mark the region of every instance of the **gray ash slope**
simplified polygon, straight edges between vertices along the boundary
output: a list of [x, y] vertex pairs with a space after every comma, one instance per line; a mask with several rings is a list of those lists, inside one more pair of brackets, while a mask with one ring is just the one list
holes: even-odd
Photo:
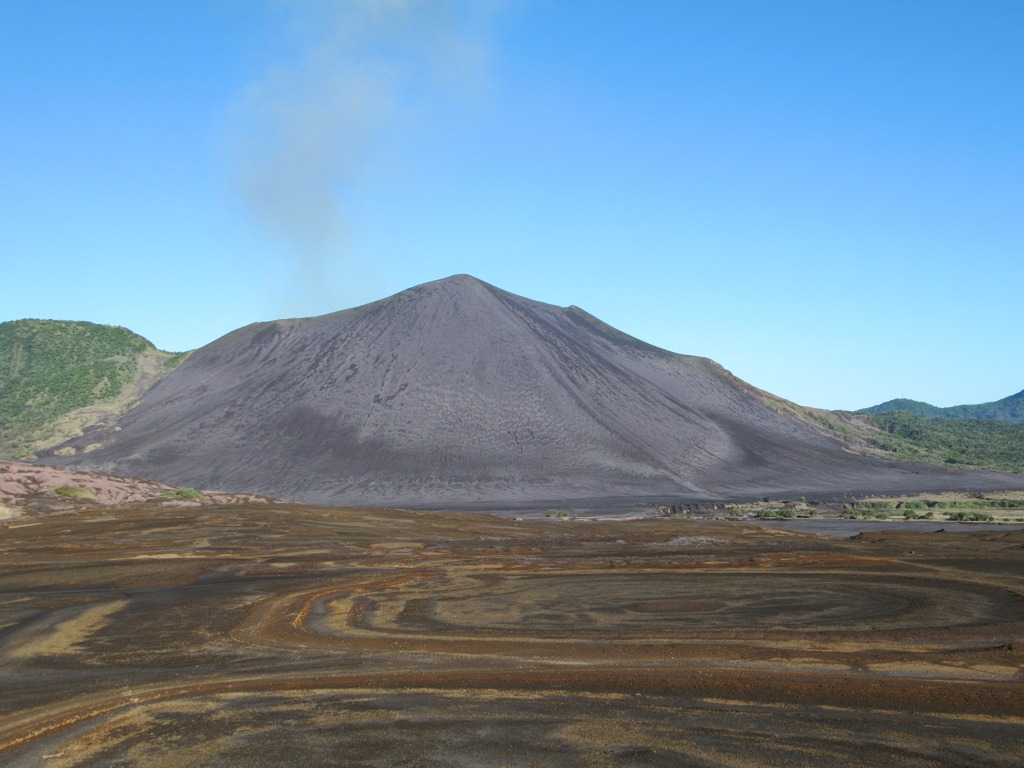
[[[920, 465], [902, 465], [851, 455], [838, 441], [772, 408], [772, 397], [748, 386], [708, 359], [670, 353], [623, 334], [575, 307], [561, 308], [516, 296], [468, 276], [457, 276], [413, 288], [372, 304], [319, 317], [254, 324], [227, 335], [196, 352], [160, 382], [111, 429], [81, 437], [44, 461], [198, 487], [257, 492], [315, 503], [425, 506], [479, 502], [561, 500], [606, 497], [731, 498], [777, 492], [834, 492], [852, 489], [907, 490], [979, 486], [978, 477]], [[1008, 478], [990, 473], [986, 484], [997, 487]]]

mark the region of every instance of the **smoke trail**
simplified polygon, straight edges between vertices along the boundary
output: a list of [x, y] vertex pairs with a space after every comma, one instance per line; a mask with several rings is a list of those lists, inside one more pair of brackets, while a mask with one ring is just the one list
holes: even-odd
[[296, 56], [275, 63], [259, 81], [251, 83], [239, 94], [230, 112], [233, 175], [247, 207], [260, 227], [275, 239], [294, 264], [300, 303], [326, 308], [338, 300], [331, 286], [331, 273], [340, 265], [355, 276], [367, 266], [346, 262], [346, 239], [349, 229], [342, 198], [353, 193], [366, 169], [366, 158], [416, 122], [440, 95], [479, 83], [484, 67], [483, 24], [495, 9], [493, 0], [460, 3], [438, 0], [291, 0], [278, 4], [287, 20], [283, 30], [299, 43]]

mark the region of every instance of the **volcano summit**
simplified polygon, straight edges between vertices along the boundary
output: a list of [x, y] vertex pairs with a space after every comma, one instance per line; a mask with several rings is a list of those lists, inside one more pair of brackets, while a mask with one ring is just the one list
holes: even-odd
[[794, 406], [741, 382], [712, 360], [670, 353], [619, 332], [576, 307], [561, 308], [517, 296], [461, 274], [412, 288], [372, 304], [318, 317], [252, 324], [201, 348], [158, 383], [112, 427], [80, 437], [44, 461], [198, 487], [251, 491], [315, 503], [429, 506], [479, 502], [531, 502], [608, 497], [732, 498], [778, 492], [904, 491], [1007, 484], [1006, 475], [957, 473], [930, 466], [892, 463], [851, 454], [841, 442], [793, 416]]

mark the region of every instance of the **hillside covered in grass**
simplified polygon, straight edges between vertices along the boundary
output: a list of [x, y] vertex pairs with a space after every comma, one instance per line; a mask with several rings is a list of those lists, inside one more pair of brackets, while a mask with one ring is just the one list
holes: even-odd
[[923, 402], [907, 399], [895, 399], [857, 412], [865, 414], [888, 414], [901, 411], [925, 417], [953, 420], [991, 420], [1019, 424], [1024, 424], [1024, 390], [1015, 394], [997, 401], [973, 405], [960, 405], [942, 408]]
[[878, 427], [880, 434], [872, 439], [873, 445], [902, 459], [921, 460], [961, 467], [992, 469], [1005, 472], [1024, 473], [1024, 425], [992, 420], [966, 420], [942, 418], [928, 418], [904, 411], [871, 415], [870, 420]]
[[986, 469], [1024, 475], [1024, 425], [994, 420], [966, 420], [928, 417], [906, 411], [878, 414], [831, 412], [808, 409], [804, 412], [818, 427], [844, 441], [853, 449], [866, 454], [900, 460], [925, 462], [963, 469]]
[[81, 322], [30, 319], [0, 323], [0, 458], [28, 458], [38, 449], [55, 444], [79, 433], [83, 428], [120, 413], [140, 397], [151, 384], [176, 365], [184, 356], [159, 351], [146, 339], [124, 328]]

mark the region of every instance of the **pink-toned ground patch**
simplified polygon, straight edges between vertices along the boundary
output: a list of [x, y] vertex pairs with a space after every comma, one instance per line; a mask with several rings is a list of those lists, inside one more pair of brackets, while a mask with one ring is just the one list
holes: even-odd
[[[163, 504], [188, 502], [167, 497], [177, 488], [159, 482], [137, 478], [113, 476], [9, 460], [0, 460], [0, 504], [16, 507], [25, 506], [45, 496], [69, 503], [85, 503], [102, 506], [157, 501]], [[204, 501], [220, 504], [258, 503], [267, 499], [253, 494], [234, 494], [203, 490]], [[86, 498], [75, 499], [59, 497], [53, 490], [60, 487], [84, 489]]]

